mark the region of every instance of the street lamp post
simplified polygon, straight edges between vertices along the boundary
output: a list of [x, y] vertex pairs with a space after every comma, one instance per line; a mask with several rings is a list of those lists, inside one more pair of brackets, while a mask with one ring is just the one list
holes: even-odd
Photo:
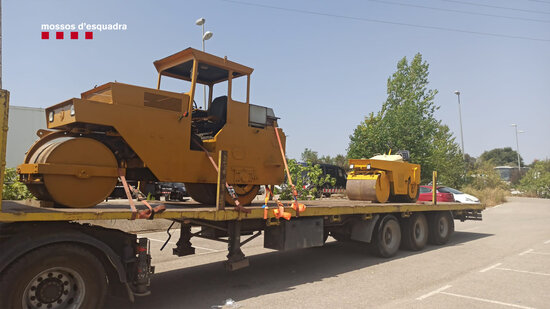
[[462, 125], [461, 110], [460, 93], [461, 92], [457, 90], [457, 91], [453, 92], [457, 95], [458, 99], [459, 118], [460, 124], [460, 128], [461, 144], [463, 159], [465, 159], [464, 143], [463, 138], [463, 130]]
[[[209, 31], [205, 31], [205, 18], [198, 18], [200, 19], [196, 20], [195, 24], [199, 26], [202, 26], [202, 51], [205, 52], [205, 41], [210, 39], [213, 35], [213, 33]], [[205, 111], [207, 109], [206, 102], [206, 87], [207, 86], [203, 85], [203, 103]]]
[[515, 127], [516, 145], [517, 154], [518, 168], [518, 169], [521, 174], [521, 165], [519, 147], [519, 143], [518, 134], [520, 133], [524, 133], [524, 131], [518, 130], [518, 125], [516, 124], [511, 124], [511, 126]]

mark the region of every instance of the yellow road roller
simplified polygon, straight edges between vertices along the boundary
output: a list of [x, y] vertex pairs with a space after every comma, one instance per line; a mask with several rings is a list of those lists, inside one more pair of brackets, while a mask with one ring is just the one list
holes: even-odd
[[[226, 181], [232, 185], [242, 205], [249, 204], [257, 194], [260, 185], [279, 184], [283, 182], [283, 162], [275, 130], [279, 130], [282, 148], [285, 144], [285, 135], [277, 126], [277, 118], [271, 108], [250, 104], [250, 79], [253, 69], [217, 56], [189, 48], [154, 62], [158, 75], [157, 88], [153, 89], [114, 82], [103, 84], [81, 94], [80, 98], [73, 98], [47, 108], [45, 118], [48, 130], [38, 131], [39, 139], [28, 151], [18, 170], [21, 179], [38, 199], [73, 208], [91, 207], [104, 200], [113, 190], [120, 176], [136, 181], [184, 182], [192, 199], [205, 204], [215, 204], [217, 173], [206, 153], [210, 153], [217, 163], [219, 149], [228, 151]], [[186, 92], [173, 92], [160, 89], [162, 77], [175, 79]], [[207, 108], [199, 109], [194, 99], [200, 84], [204, 85]], [[228, 193], [225, 201], [234, 205], [234, 201]], [[241, 102], [233, 97], [235, 93], [240, 94]], [[242, 87], [239, 92], [235, 90], [236, 85]]]
[[351, 171], [348, 175], [346, 189], [346, 194], [350, 200], [358, 200], [384, 203], [388, 201], [397, 202], [414, 202], [418, 199], [420, 180], [420, 165], [407, 163], [409, 156], [407, 151], [402, 151], [394, 155], [388, 154], [378, 155], [368, 159], [353, 159], [349, 160], [350, 167]]

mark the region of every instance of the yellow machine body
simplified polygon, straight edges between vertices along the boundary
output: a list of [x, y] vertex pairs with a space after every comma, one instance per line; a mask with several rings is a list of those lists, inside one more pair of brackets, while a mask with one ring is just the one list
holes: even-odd
[[[46, 109], [46, 120], [48, 129], [37, 132], [40, 138], [29, 150], [22, 165], [17, 167], [22, 179], [37, 197], [70, 207], [91, 207], [110, 194], [120, 173], [130, 180], [173, 182], [186, 182], [189, 194], [199, 202], [214, 203], [216, 196], [217, 173], [202, 148], [207, 149], [217, 163], [218, 150], [228, 151], [227, 170], [227, 182], [233, 185], [245, 204], [251, 201], [262, 184], [280, 184], [283, 180], [283, 163], [276, 136], [277, 120], [271, 108], [249, 104], [250, 76], [254, 69], [193, 49], [189, 48], [154, 63], [159, 73], [157, 88], [160, 88], [162, 75], [188, 81], [189, 92], [180, 93], [142, 87], [115, 82], [105, 84], [83, 93], [80, 98], [71, 99]], [[198, 83], [209, 87], [208, 110], [200, 110], [192, 107]], [[240, 102], [232, 99], [233, 81], [237, 78], [246, 79], [246, 102]], [[213, 99], [213, 86], [221, 83], [227, 90], [226, 95]], [[280, 131], [283, 148], [285, 144], [285, 135]]]
[[371, 201], [380, 203], [384, 203], [388, 200], [394, 202], [415, 202], [418, 196], [420, 181], [420, 165], [404, 162], [400, 155], [382, 155], [367, 159], [353, 159], [349, 160], [351, 170], [348, 174], [346, 189], [346, 194], [350, 200], [356, 200]]

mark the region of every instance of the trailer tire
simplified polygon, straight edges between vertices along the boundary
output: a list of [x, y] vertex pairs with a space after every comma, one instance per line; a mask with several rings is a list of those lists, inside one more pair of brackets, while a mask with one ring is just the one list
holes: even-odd
[[429, 235], [428, 221], [423, 213], [413, 213], [410, 217], [403, 220], [402, 223], [402, 242], [403, 248], [414, 251], [418, 251], [423, 249], [426, 245], [428, 241]]
[[454, 231], [454, 224], [453, 217], [450, 211], [440, 211], [432, 213], [429, 219], [429, 236], [428, 243], [436, 245], [442, 245], [447, 243]]
[[106, 297], [108, 281], [104, 267], [91, 251], [79, 246], [71, 244], [53, 244], [33, 250], [21, 257], [11, 265], [1, 274], [0, 285], [0, 308], [101, 308]]
[[401, 231], [399, 223], [395, 216], [391, 215], [386, 215], [380, 220], [375, 228], [375, 232], [373, 236], [373, 242], [371, 247], [375, 254], [379, 255], [381, 257], [388, 258], [394, 256], [398, 251], [400, 246], [401, 240]]

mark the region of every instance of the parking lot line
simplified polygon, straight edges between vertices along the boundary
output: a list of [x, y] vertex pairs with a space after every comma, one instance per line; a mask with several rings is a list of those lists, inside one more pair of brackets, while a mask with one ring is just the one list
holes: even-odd
[[536, 252], [534, 251], [529, 253], [531, 254], [546, 255], [550, 255], [550, 253], [542, 252]]
[[422, 300], [429, 297], [442, 292], [443, 291], [453, 286], [449, 285], [446, 285], [446, 286], [440, 288], [436, 290], [432, 291], [417, 298], [415, 299], [418, 300]]
[[458, 294], [446, 292], [440, 292], [440, 294], [441, 294], [458, 297], [468, 299], [495, 304], [512, 307], [526, 309], [535, 309], [531, 307], [530, 307], [513, 304], [494, 300], [487, 299], [476, 297]]
[[[194, 248], [199, 249], [215, 252], [218, 252], [219, 250], [212, 249], [203, 247], [201, 247], [193, 245]], [[165, 243], [165, 241], [151, 238], [147, 238], [151, 241], [152, 241], [158, 242]], [[174, 242], [168, 242], [168, 244], [171, 244], [176, 245], [176, 243]]]
[[479, 271], [481, 273], [488, 271], [501, 265], [502, 265], [502, 263], [499, 263], [495, 264]]
[[533, 251], [535, 250], [533, 249], [529, 249], [525, 251], [518, 254], [520, 256], [524, 255]]
[[515, 272], [531, 274], [535, 275], [550, 276], [550, 274], [546, 273], [536, 272], [527, 271], [523, 270], [517, 270], [513, 269], [505, 268], [496, 267], [495, 269], [507, 271], [511, 271]]

